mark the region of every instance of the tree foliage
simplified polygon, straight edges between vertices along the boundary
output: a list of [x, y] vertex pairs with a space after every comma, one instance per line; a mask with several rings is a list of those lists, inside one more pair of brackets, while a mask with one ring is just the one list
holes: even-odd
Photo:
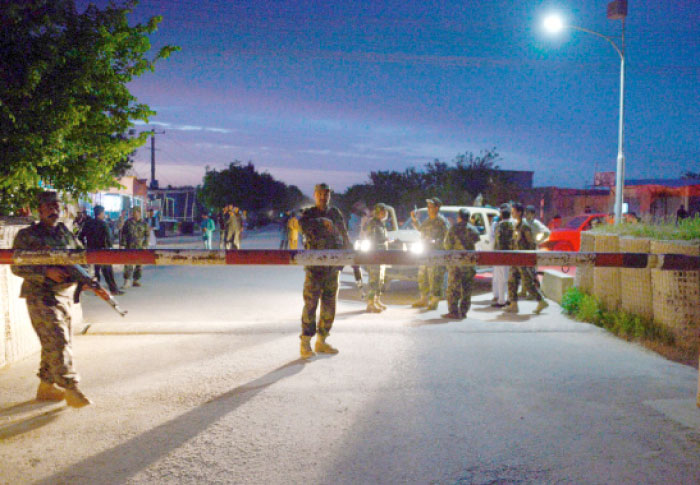
[[236, 160], [223, 170], [211, 170], [207, 168], [199, 194], [200, 200], [209, 209], [220, 209], [227, 205], [231, 204], [249, 211], [269, 210], [280, 211], [298, 208], [308, 200], [296, 185], [289, 186], [275, 179], [267, 172], [259, 173], [251, 161], [246, 164], [240, 161]]
[[345, 193], [336, 197], [338, 205], [347, 212], [355, 204], [361, 201], [370, 206], [378, 202], [387, 203], [395, 207], [400, 216], [404, 217], [416, 206], [424, 206], [426, 198], [437, 196], [447, 205], [473, 205], [476, 198], [481, 194], [485, 204], [497, 205], [514, 197], [518, 190], [499, 169], [498, 162], [501, 158], [495, 150], [485, 150], [478, 155], [471, 153], [458, 154], [450, 164], [437, 159], [426, 164], [422, 170], [411, 167], [402, 172], [392, 171], [383, 171], [371, 172], [369, 183], [350, 186]]
[[177, 47], [165, 46], [151, 59], [145, 57], [150, 48], [149, 35], [156, 30], [161, 18], [153, 17], [147, 23], [130, 26], [127, 17], [137, 2], [129, 0], [100, 9], [91, 4], [83, 13], [78, 12], [74, 0], [25, 0], [0, 2], [0, 138], [0, 212], [27, 205], [44, 184], [76, 196], [116, 185], [113, 175], [129, 167], [128, 155], [147, 140], [147, 132], [133, 138], [123, 136], [136, 120], [147, 121], [154, 112], [146, 105], [141, 103], [127, 90], [127, 83], [147, 71], [153, 71], [156, 60], [168, 57]]

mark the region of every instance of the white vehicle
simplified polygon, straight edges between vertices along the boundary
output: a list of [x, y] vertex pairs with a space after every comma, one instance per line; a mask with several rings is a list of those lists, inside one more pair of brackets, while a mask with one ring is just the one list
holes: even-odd
[[[498, 210], [492, 208], [460, 206], [441, 206], [439, 214], [447, 219], [449, 226], [455, 225], [457, 218], [457, 214], [460, 209], [467, 209], [470, 213], [470, 223], [480, 232], [480, 240], [476, 245], [476, 250], [490, 250], [493, 246], [492, 219], [499, 214]], [[407, 220], [401, 228], [398, 227], [395, 211], [392, 207], [388, 207], [387, 229], [389, 240], [393, 241], [388, 249], [410, 251], [418, 254], [422, 253], [425, 249], [421, 240], [420, 232], [414, 228], [411, 219]], [[415, 280], [417, 276], [417, 268], [407, 267], [395, 267], [387, 266], [386, 280]], [[370, 243], [361, 236], [355, 243], [355, 249], [361, 251], [372, 251]], [[416, 218], [420, 224], [428, 217], [427, 208], [421, 208], [416, 211]]]

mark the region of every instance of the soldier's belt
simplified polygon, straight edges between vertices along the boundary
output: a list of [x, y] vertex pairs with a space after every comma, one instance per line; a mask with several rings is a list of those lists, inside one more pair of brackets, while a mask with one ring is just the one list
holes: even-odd
[[462, 251], [433, 250], [419, 254], [398, 250], [383, 250], [368, 252], [357, 252], [350, 250], [209, 250], [163, 249], [61, 250], [31, 251], [25, 250], [0, 249], [0, 264], [32, 265], [115, 264], [144, 265], [275, 265], [330, 266], [375, 265], [409, 266], [428, 265], [450, 266], [459, 265], [488, 266], [580, 266], [642, 268], [654, 268], [666, 270], [700, 270], [700, 257], [674, 254], [561, 252], [549, 251]]

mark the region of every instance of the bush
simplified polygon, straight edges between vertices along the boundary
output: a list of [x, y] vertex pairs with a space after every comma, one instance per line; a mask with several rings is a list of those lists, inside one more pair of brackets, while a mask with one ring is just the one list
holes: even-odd
[[696, 214], [694, 217], [681, 220], [677, 225], [675, 219], [663, 221], [647, 221], [636, 223], [625, 223], [618, 225], [600, 225], [591, 230], [595, 232], [604, 233], [617, 234], [621, 236], [627, 236], [640, 237], [659, 240], [695, 240], [700, 239], [700, 215]]
[[575, 287], [571, 287], [567, 289], [562, 298], [561, 306], [564, 312], [568, 315], [575, 315], [578, 311], [580, 304], [581, 298], [585, 295], [579, 288]]
[[673, 334], [667, 329], [650, 320], [645, 319], [637, 315], [621, 311], [609, 311], [605, 309], [600, 301], [595, 297], [582, 292], [579, 288], [570, 287], [563, 296], [561, 306], [564, 313], [573, 316], [578, 320], [594, 324], [607, 330], [616, 335], [629, 340], [653, 341], [672, 346], [675, 342]]

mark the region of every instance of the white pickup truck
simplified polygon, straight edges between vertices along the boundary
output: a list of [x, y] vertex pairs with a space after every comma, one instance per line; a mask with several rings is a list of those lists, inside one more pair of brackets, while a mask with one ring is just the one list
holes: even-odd
[[[492, 208], [461, 206], [441, 206], [439, 213], [446, 218], [450, 226], [456, 223], [458, 211], [463, 208], [469, 210], [471, 218], [471, 223], [480, 232], [480, 240], [476, 245], [476, 250], [490, 250], [493, 246], [492, 221], [494, 217], [498, 215], [498, 210]], [[424, 250], [419, 231], [414, 228], [410, 219], [405, 222], [399, 229], [394, 209], [389, 207], [389, 216], [387, 220], [387, 230], [389, 239], [393, 241], [390, 245], [390, 249], [409, 251], [419, 253]], [[395, 267], [387, 266], [386, 275], [387, 284], [390, 280], [417, 280], [417, 267]], [[355, 243], [355, 250], [366, 251], [371, 250], [370, 244], [361, 237]], [[428, 217], [427, 208], [421, 208], [416, 211], [416, 217], [420, 224]]]

